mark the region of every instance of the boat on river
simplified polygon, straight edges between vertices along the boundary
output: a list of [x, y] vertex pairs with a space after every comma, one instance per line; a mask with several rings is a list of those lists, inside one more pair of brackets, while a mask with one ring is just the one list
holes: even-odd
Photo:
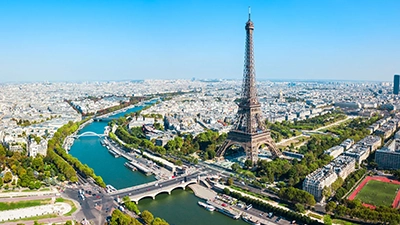
[[120, 157], [120, 154], [114, 150], [109, 148], [108, 150], [110, 154], [111, 154], [116, 158]]
[[242, 214], [238, 211], [232, 210], [225, 208], [221, 207], [223, 208], [218, 208], [218, 211], [234, 219], [239, 219], [241, 215]]
[[214, 211], [216, 208], [213, 206], [200, 201], [198, 201], [198, 205], [202, 206], [203, 207], [207, 210], [210, 211]]
[[242, 215], [242, 220], [250, 224], [255, 225], [261, 225], [261, 223], [257, 220], [252, 219], [252, 217], [245, 214]]
[[137, 171], [137, 168], [130, 162], [125, 162], [124, 165], [129, 168], [133, 171]]

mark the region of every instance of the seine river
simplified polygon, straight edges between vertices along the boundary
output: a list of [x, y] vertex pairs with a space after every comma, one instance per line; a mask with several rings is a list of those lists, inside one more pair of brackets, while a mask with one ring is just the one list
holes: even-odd
[[[144, 199], [140, 201], [138, 206], [140, 210], [148, 210], [154, 214], [154, 216], [164, 218], [171, 225], [232, 225], [245, 225], [246, 223], [240, 220], [234, 220], [218, 212], [209, 212], [197, 205], [198, 198], [190, 191], [178, 190], [174, 190], [171, 195], [165, 194], [158, 195], [155, 200], [151, 199]], [[75, 141], [70, 150], [70, 154], [78, 158], [83, 163], [88, 165], [93, 168], [96, 174], [101, 176], [106, 184], [110, 184], [118, 189], [153, 181], [155, 180], [154, 176], [146, 176], [139, 172], [133, 172], [124, 166], [125, 158], [115, 158], [110, 154], [106, 148], [102, 146], [98, 137], [81, 137]], [[79, 133], [90, 131], [101, 134], [104, 132], [104, 128], [108, 124], [105, 122], [93, 122], [82, 129]], [[117, 118], [127, 113], [138, 111], [142, 106], [131, 108], [124, 112], [111, 116], [113, 118]]]

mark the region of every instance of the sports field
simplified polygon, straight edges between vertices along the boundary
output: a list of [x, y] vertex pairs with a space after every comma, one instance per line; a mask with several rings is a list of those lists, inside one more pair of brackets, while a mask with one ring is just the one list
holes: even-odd
[[370, 204], [376, 206], [391, 206], [397, 194], [398, 190], [400, 187], [400, 185], [398, 184], [391, 183], [378, 181], [376, 180], [369, 180], [356, 195], [355, 198], [360, 200], [364, 203]]

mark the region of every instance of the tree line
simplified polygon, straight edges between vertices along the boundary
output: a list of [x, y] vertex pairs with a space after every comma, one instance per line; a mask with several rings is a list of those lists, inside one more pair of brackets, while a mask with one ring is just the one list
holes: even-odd
[[83, 164], [76, 158], [66, 152], [62, 147], [62, 145], [66, 137], [74, 133], [78, 130], [80, 124], [84, 124], [85, 120], [80, 122], [74, 123], [71, 121], [60, 128], [57, 131], [54, 135], [53, 138], [48, 141], [48, 147], [47, 154], [50, 158], [56, 165], [69, 181], [73, 182], [77, 182], [78, 180], [76, 172], [77, 171], [82, 175], [86, 177], [92, 177], [99, 186], [104, 187], [106, 186], [104, 182], [101, 177], [96, 175], [92, 169], [87, 164]]
[[[109, 224], [112, 225], [142, 225], [142, 223], [138, 220], [124, 213], [117, 209], [115, 210], [114, 210], [111, 216]], [[141, 218], [143, 222], [147, 225], [169, 225], [165, 220], [158, 217], [154, 217], [150, 211], [144, 210], [140, 215]]]

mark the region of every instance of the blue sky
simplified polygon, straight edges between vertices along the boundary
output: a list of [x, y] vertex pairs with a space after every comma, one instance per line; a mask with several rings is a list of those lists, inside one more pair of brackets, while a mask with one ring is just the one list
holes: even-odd
[[252, 6], [252, 19], [255, 25], [254, 38], [257, 79], [329, 79], [352, 80], [392, 80], [393, 74], [400, 73], [400, 0], [269, 0], [249, 1], [229, 0], [223, 1], [211, 0], [185, 1], [163, 0], [131, 0], [127, 1], [117, 0], [110, 1], [92, 0], [46, 0], [14, 1], [0, 0], [0, 82], [17, 81], [61, 81], [157, 79], [226, 78], [238, 79], [242, 78], [245, 35], [244, 25], [247, 19], [247, 7]]

